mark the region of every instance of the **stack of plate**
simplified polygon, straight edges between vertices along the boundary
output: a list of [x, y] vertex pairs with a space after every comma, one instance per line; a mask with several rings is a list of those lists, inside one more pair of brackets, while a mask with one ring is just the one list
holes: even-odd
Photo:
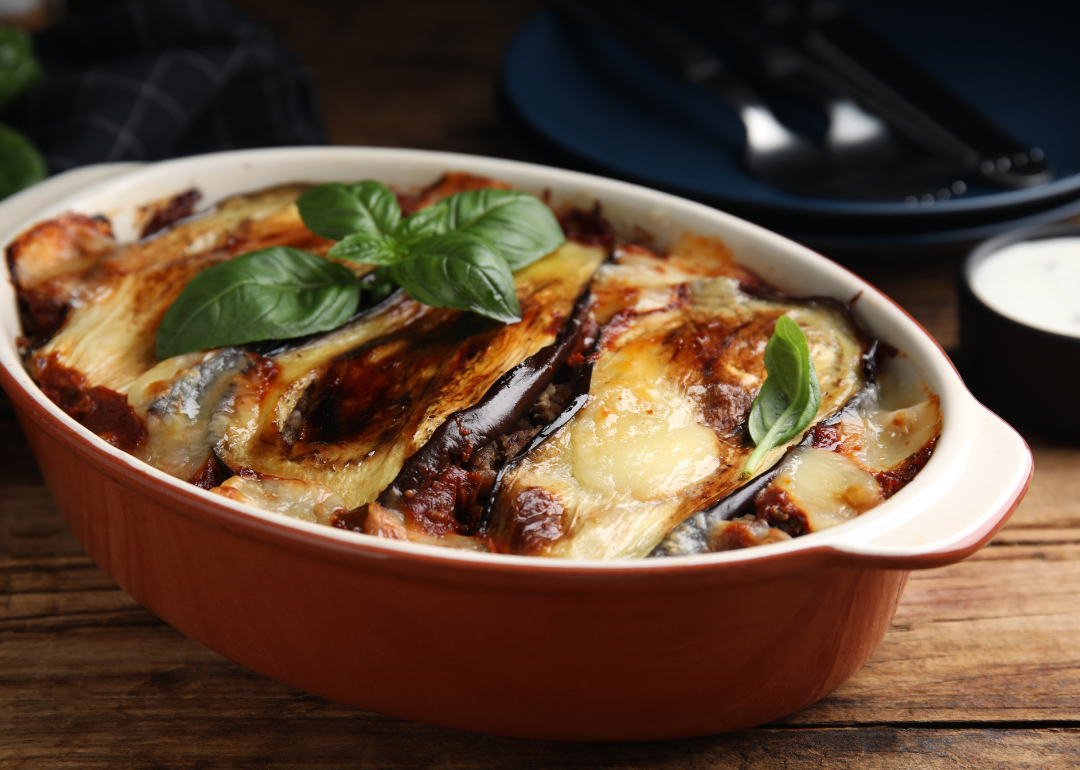
[[538, 13], [519, 32], [504, 57], [499, 103], [508, 127], [529, 153], [541, 161], [615, 176], [701, 200], [778, 231], [835, 257], [884, 253], [942, 253], [1007, 230], [1069, 218], [1080, 213], [1080, 46], [1075, 41], [1077, 4], [1043, 0], [990, 4], [980, 0], [864, 0], [850, 4], [861, 19], [1024, 142], [1042, 149], [1057, 174], [1052, 182], [1027, 189], [1005, 190], [971, 184], [966, 194], [932, 202], [844, 200], [800, 197], [747, 174], [739, 165], [742, 126], [727, 105], [668, 74], [653, 70], [646, 61], [582, 28], [572, 27], [550, 10]]

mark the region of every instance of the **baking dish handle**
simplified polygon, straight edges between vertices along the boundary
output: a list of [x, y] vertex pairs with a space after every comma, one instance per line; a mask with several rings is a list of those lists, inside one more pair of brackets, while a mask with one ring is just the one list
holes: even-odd
[[[962, 426], [964, 447], [955, 462], [950, 463], [921, 489], [905, 489], [881, 506], [864, 524], [829, 545], [849, 560], [864, 566], [899, 569], [920, 569], [946, 565], [962, 560], [987, 543], [1004, 524], [1023, 498], [1033, 472], [1033, 459], [1026, 442], [1011, 426], [980, 405], [972, 412], [969, 424]], [[903, 494], [910, 490], [914, 498]]]

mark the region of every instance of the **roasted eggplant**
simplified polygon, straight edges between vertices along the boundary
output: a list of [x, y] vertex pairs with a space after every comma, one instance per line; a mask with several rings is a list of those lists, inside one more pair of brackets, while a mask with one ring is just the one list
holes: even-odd
[[514, 275], [522, 307], [521, 323], [501, 325], [458, 311], [427, 307], [399, 293], [348, 326], [268, 359], [272, 369], [266, 376], [245, 378], [231, 396], [230, 419], [216, 446], [217, 455], [230, 469], [321, 484], [339, 494], [351, 509], [371, 501], [395, 478], [406, 459], [424, 445], [449, 415], [475, 403], [506, 372], [554, 340], [582, 290], [605, 255], [601, 249], [571, 243]]
[[[779, 315], [786, 312], [804, 328], [823, 391], [817, 421], [838, 412], [864, 385], [862, 358], [867, 344], [844, 307], [827, 300], [791, 300], [726, 276], [699, 277], [668, 275], [679, 283], [658, 284], [654, 277], [665, 260], [636, 254], [632, 259], [603, 266], [595, 279], [599, 296], [619, 293], [615, 287], [637, 286], [641, 275], [648, 276], [649, 286], [616, 311], [602, 328], [592, 371], [589, 403], [556, 435], [516, 463], [494, 492], [486, 535], [497, 551], [577, 558], [622, 558], [648, 555], [673, 527], [745, 482], [745, 462], [753, 448], [744, 429], [750, 406], [765, 377], [762, 353]], [[781, 446], [766, 456], [765, 467], [785, 450]]]

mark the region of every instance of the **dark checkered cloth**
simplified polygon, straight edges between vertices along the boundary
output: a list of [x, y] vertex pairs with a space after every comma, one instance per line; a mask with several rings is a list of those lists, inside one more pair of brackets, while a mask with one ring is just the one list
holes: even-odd
[[42, 151], [52, 174], [88, 163], [115, 161], [146, 161], [225, 149], [325, 143], [314, 90], [306, 71], [271, 34], [230, 6], [217, 0], [149, 0], [122, 4], [72, 16], [36, 35], [33, 43], [45, 73], [37, 85], [2, 117], [27, 134]]

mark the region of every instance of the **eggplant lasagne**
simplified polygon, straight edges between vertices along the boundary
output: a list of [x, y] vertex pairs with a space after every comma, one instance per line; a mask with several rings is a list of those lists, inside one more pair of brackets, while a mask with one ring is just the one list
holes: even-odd
[[[398, 291], [332, 331], [305, 338], [201, 351], [158, 361], [154, 339], [162, 317], [188, 281], [207, 267], [263, 247], [292, 246], [323, 257], [332, 244], [305, 229], [294, 203], [306, 186], [290, 185], [233, 198], [193, 216], [194, 192], [148, 208], [141, 240], [118, 244], [106, 218], [67, 214], [36, 225], [17, 238], [7, 251], [23, 323], [25, 365], [46, 394], [69, 415], [111, 444], [179, 479], [266, 511], [381, 537], [491, 552], [585, 559], [688, 555], [777, 542], [844, 523], [898, 491], [927, 462], [942, 427], [939, 400], [928, 392], [904, 399], [877, 378], [887, 348], [863, 334], [845, 305], [833, 299], [785, 297], [738, 263], [722, 242], [686, 233], [664, 254], [618, 237], [597, 211], [562, 211], [566, 245], [513, 274], [522, 320], [506, 325], [458, 310], [429, 307]], [[820, 383], [821, 407], [803, 434], [769, 452], [753, 477], [742, 473], [753, 447], [746, 421], [766, 375], [762, 354], [782, 313], [803, 330]], [[456, 192], [499, 185], [496, 181], [452, 173], [423, 192], [398, 195], [403, 212], [414, 212]], [[357, 275], [372, 268], [348, 262]]]

